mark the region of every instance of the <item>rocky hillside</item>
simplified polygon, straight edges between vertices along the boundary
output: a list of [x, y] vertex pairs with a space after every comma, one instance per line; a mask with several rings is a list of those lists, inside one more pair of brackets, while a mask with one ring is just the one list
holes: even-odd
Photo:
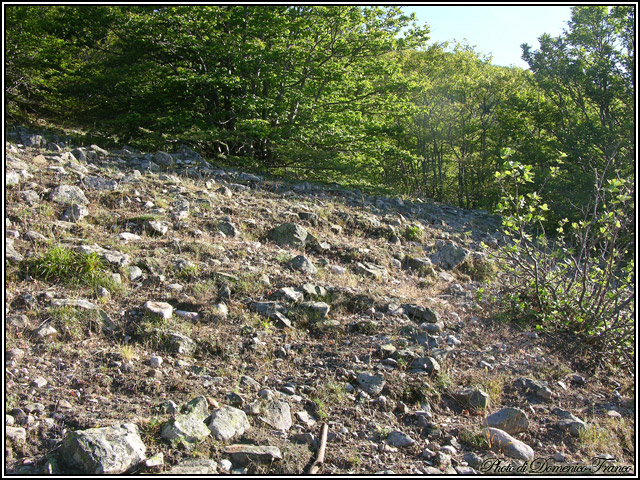
[[108, 151], [96, 145], [79, 148], [61, 145], [54, 136], [17, 129], [6, 144], [6, 201], [5, 472], [18, 474], [179, 473], [304, 473], [317, 458], [323, 424], [329, 426], [322, 474], [512, 473], [518, 467], [556, 472], [614, 469], [619, 472], [635, 461], [634, 379], [581, 370], [566, 341], [537, 334], [531, 326], [512, 322], [491, 303], [497, 273], [489, 254], [500, 244], [499, 220], [483, 211], [469, 211], [428, 201], [373, 197], [334, 186], [293, 183], [220, 168], [186, 147], [175, 153], [141, 153], [127, 147]]

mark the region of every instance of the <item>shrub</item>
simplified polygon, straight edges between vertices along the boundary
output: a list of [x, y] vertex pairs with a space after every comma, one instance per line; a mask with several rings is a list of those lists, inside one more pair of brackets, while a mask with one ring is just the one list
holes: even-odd
[[416, 225], [412, 226], [407, 226], [404, 233], [405, 237], [406, 238], [411, 241], [421, 241], [423, 237], [423, 229], [420, 227]]
[[[509, 159], [510, 149], [503, 151], [504, 169], [495, 174], [502, 189], [501, 201], [498, 207], [503, 216], [503, 233], [506, 246], [491, 254], [507, 274], [503, 279], [510, 291], [508, 299], [517, 313], [537, 319], [537, 329], [568, 330], [580, 336], [601, 359], [619, 357], [623, 365], [631, 365], [633, 361], [635, 302], [635, 290], [634, 261], [630, 254], [633, 249], [633, 235], [634, 202], [633, 184], [617, 174], [611, 179], [605, 181], [605, 172], [597, 173], [593, 198], [581, 221], [569, 223], [568, 219], [561, 220], [552, 240], [545, 235], [545, 213], [550, 209], [537, 192], [522, 194], [525, 184], [534, 182], [531, 167]], [[551, 176], [557, 174], [557, 167], [551, 167]]]

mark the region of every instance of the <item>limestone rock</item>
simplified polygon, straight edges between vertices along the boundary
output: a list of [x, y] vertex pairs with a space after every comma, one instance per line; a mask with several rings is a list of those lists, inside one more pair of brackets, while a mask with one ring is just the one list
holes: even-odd
[[192, 476], [193, 475], [217, 475], [217, 462], [211, 459], [199, 458], [194, 458], [185, 460], [174, 466], [169, 470], [163, 473], [170, 475]]
[[265, 404], [263, 408], [263, 414], [260, 419], [272, 427], [279, 430], [289, 430], [292, 425], [292, 419], [289, 404], [285, 401], [279, 401], [270, 401]]
[[285, 223], [274, 228], [268, 231], [267, 235], [269, 239], [282, 246], [303, 246], [307, 243], [309, 234], [305, 228], [299, 225], [292, 223]]
[[236, 408], [229, 406], [225, 406], [212, 413], [208, 426], [215, 438], [219, 440], [226, 441], [241, 435], [251, 427], [244, 412]]
[[293, 269], [307, 274], [316, 274], [318, 270], [308, 257], [303, 255], [299, 255], [291, 260], [290, 264]]
[[238, 444], [234, 445], [231, 445], [224, 450], [224, 453], [231, 455], [232, 463], [243, 466], [252, 462], [260, 464], [270, 463], [275, 461], [282, 460], [282, 453], [276, 446], [261, 446], [253, 445]]
[[529, 426], [529, 421], [526, 415], [521, 409], [508, 407], [500, 410], [488, 416], [485, 420], [487, 426], [500, 429], [512, 435], [522, 432], [527, 431]]
[[189, 450], [212, 433], [205, 423], [206, 418], [209, 416], [208, 407], [208, 403], [205, 397], [201, 396], [195, 398], [180, 408], [180, 413], [170, 420], [164, 423], [160, 432], [160, 436], [172, 444], [180, 444]]
[[410, 319], [417, 320], [421, 320], [430, 323], [437, 323], [439, 320], [437, 313], [433, 310], [429, 308], [414, 304], [403, 304], [402, 307]]
[[462, 263], [470, 253], [465, 249], [458, 246], [451, 242], [448, 242], [441, 246], [437, 253], [432, 256], [431, 258], [434, 264], [445, 270], [451, 270]]
[[534, 452], [532, 448], [524, 443], [516, 439], [507, 433], [499, 429], [493, 428], [487, 428], [482, 431], [489, 443], [492, 450], [502, 452], [506, 455], [519, 460], [530, 461], [534, 459]]
[[368, 262], [357, 262], [354, 270], [358, 273], [375, 278], [376, 280], [380, 281], [388, 278], [388, 273], [385, 267]]
[[357, 376], [356, 380], [363, 390], [370, 395], [375, 396], [379, 395], [382, 391], [386, 382], [382, 375], [375, 375], [368, 372], [362, 372]]
[[395, 447], [406, 447], [414, 444], [415, 440], [408, 435], [402, 432], [398, 431], [392, 431], [387, 437], [386, 441], [388, 445]]
[[68, 185], [60, 185], [53, 190], [50, 195], [50, 198], [53, 202], [64, 205], [78, 204], [81, 205], [87, 205], [89, 202], [84, 193], [79, 187]]
[[119, 426], [96, 428], [80, 431], [71, 432], [64, 439], [61, 446], [61, 455], [64, 462], [71, 467], [79, 470], [86, 474], [121, 474], [134, 467], [145, 458], [146, 448], [139, 435], [137, 426], [133, 424], [123, 424]]
[[160, 317], [164, 319], [168, 319], [172, 317], [173, 311], [173, 307], [169, 304], [165, 302], [151, 301], [147, 301], [144, 305], [144, 309], [152, 315]]

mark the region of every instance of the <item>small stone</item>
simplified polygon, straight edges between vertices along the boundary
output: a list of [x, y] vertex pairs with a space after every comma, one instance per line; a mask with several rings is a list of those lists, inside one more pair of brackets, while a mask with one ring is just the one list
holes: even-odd
[[18, 441], [25, 442], [26, 440], [26, 432], [25, 428], [19, 427], [5, 426], [5, 434], [6, 438], [11, 439], [14, 441]]
[[409, 436], [399, 431], [392, 431], [387, 437], [386, 441], [390, 445], [396, 447], [404, 447], [412, 445], [416, 442]]
[[163, 362], [163, 361], [162, 357], [154, 355], [152, 355], [149, 361], [151, 366], [155, 368], [157, 368], [161, 366]]
[[31, 385], [37, 388], [41, 388], [45, 387], [48, 383], [48, 382], [45, 378], [40, 376], [32, 380]]
[[557, 452], [553, 455], [553, 459], [558, 462], [565, 462], [566, 460], [566, 456], [561, 452]]
[[266, 403], [263, 409], [263, 415], [259, 418], [269, 425], [276, 429], [283, 430], [289, 430], [293, 423], [292, 421], [290, 408], [288, 403], [284, 401], [271, 401]]
[[457, 394], [473, 408], [483, 409], [487, 407], [489, 403], [489, 395], [481, 390], [477, 388], [470, 387], [459, 392]]
[[487, 426], [497, 428], [506, 432], [509, 434], [514, 435], [521, 432], [527, 431], [529, 426], [529, 421], [526, 415], [521, 409], [508, 407], [495, 412], [487, 417], [485, 421]]
[[370, 395], [375, 396], [379, 395], [382, 391], [386, 382], [382, 375], [378, 375], [372, 374], [368, 372], [364, 372], [359, 374], [356, 380], [362, 389]]
[[276, 446], [263, 446], [239, 444], [237, 445], [231, 445], [224, 450], [224, 453], [231, 455], [232, 463], [244, 466], [252, 462], [258, 463], [260, 464], [271, 463], [275, 461], [282, 460], [282, 453]]
[[312, 275], [317, 273], [317, 268], [313, 264], [309, 258], [303, 255], [298, 255], [291, 260], [290, 264], [293, 269], [299, 271], [303, 273], [310, 274]]
[[153, 315], [159, 316], [164, 319], [170, 319], [173, 313], [173, 308], [170, 304], [163, 302], [152, 301], [148, 301], [144, 304], [144, 308]]

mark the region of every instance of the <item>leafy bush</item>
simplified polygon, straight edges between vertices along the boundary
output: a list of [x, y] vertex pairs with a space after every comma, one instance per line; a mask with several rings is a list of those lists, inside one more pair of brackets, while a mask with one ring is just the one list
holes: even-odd
[[408, 240], [413, 241], [421, 241], [423, 237], [423, 230], [419, 226], [413, 225], [415, 226], [407, 226], [405, 230], [405, 236]]
[[[567, 218], [561, 221], [552, 240], [545, 233], [545, 213], [550, 209], [537, 192], [522, 194], [527, 184], [534, 182], [531, 167], [509, 159], [512, 150], [506, 148], [503, 152], [504, 168], [495, 174], [503, 193], [499, 209], [503, 216], [503, 233], [506, 245], [492, 254], [506, 273], [505, 279], [510, 292], [509, 299], [513, 308], [521, 314], [536, 318], [538, 329], [567, 330], [579, 335], [601, 359], [607, 354], [612, 358], [618, 357], [622, 364], [631, 365], [634, 354], [635, 283], [633, 249], [634, 188], [633, 183], [617, 175], [605, 181], [605, 172], [597, 174], [591, 206], [583, 212], [583, 220], [569, 224]], [[557, 167], [551, 167], [551, 176], [558, 173]]]

